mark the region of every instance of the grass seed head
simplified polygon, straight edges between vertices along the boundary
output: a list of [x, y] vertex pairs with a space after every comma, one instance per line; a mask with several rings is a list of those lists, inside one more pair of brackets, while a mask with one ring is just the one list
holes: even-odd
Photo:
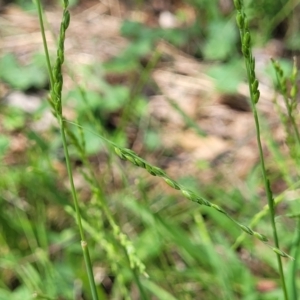
[[180, 187], [179, 186], [174, 180], [164, 177], [165, 182], [171, 187], [175, 189], [180, 190]]
[[236, 9], [239, 10], [241, 10], [241, 0], [234, 0], [234, 4]]
[[239, 227], [245, 232], [250, 235], [253, 235], [254, 233], [252, 229], [247, 226], [240, 224], [239, 223]]
[[240, 11], [237, 13], [236, 20], [237, 24], [240, 30], [241, 28], [241, 31], [244, 27], [244, 18], [241, 12]]
[[153, 166], [152, 166], [151, 170], [152, 168], [152, 170], [156, 175], [161, 177], [166, 176], [166, 173], [161, 169], [157, 167]]
[[137, 158], [134, 158], [136, 165], [142, 168], [145, 168], [145, 162], [139, 158], [135, 157]]
[[254, 231], [253, 234], [255, 237], [256, 237], [260, 240], [264, 242], [268, 242], [268, 238], [265, 236], [259, 233]]
[[67, 9], [64, 13], [63, 18], [63, 25], [65, 30], [67, 29], [70, 23], [70, 14], [68, 10]]
[[126, 158], [124, 154], [120, 148], [116, 147], [114, 147], [115, 152], [121, 159], [126, 160]]
[[148, 164], [145, 164], [146, 169], [151, 175], [156, 176], [156, 173], [152, 170], [152, 166]]
[[215, 204], [211, 204], [211, 207], [224, 214], [227, 214], [222, 208]]
[[126, 159], [127, 160], [134, 164], [135, 165], [137, 165], [135, 158], [131, 155], [130, 154], [126, 154], [124, 155]]

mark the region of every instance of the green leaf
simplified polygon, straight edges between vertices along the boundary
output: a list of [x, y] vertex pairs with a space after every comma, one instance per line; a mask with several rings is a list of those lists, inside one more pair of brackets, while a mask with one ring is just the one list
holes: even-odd
[[155, 295], [158, 299], [171, 300], [175, 300], [179, 298], [176, 298], [167, 291], [162, 288], [153, 282], [149, 280], [144, 280], [143, 283], [143, 285]]
[[1, 288], [0, 291], [0, 300], [8, 300], [6, 299], [15, 300], [32, 300], [32, 291], [31, 291], [26, 287], [23, 285], [22, 285], [18, 287], [12, 292], [8, 291]]
[[47, 82], [48, 75], [44, 68], [34, 63], [31, 63], [25, 66], [21, 66], [17, 61], [14, 55], [10, 54], [7, 54], [1, 58], [0, 63], [0, 79], [6, 82], [16, 89], [25, 90], [33, 86], [37, 88], [41, 88], [45, 86]]
[[211, 23], [208, 27], [208, 32], [207, 41], [203, 49], [203, 54], [205, 59], [210, 60], [223, 60], [228, 58], [234, 51], [235, 46], [237, 38], [237, 33], [234, 22], [228, 22], [219, 20]]
[[127, 87], [123, 86], [119, 85], [121, 86], [108, 86], [105, 91], [104, 100], [102, 104], [103, 109], [104, 109], [108, 112], [113, 112], [121, 108], [126, 101], [129, 97], [129, 90]]
[[67, 98], [69, 102], [70, 100], [75, 107], [78, 112], [83, 112], [89, 109], [93, 110], [98, 108], [101, 107], [103, 101], [103, 97], [101, 96], [99, 92], [85, 90], [84, 95], [85, 99], [82, 98], [82, 95], [78, 89], [75, 90], [71, 90], [68, 95]]
[[245, 72], [240, 61], [241, 60], [234, 60], [226, 64], [220, 64], [213, 67], [209, 69], [208, 74], [216, 80], [216, 87], [219, 91], [223, 92], [232, 93], [237, 91], [237, 89], [238, 85], [242, 82], [244, 78]]
[[0, 135], [0, 156], [4, 155], [6, 152], [9, 146], [9, 139], [8, 137], [4, 135]]
[[3, 118], [2, 123], [3, 121], [3, 126], [8, 130], [12, 131], [23, 127], [25, 123], [25, 117], [24, 112], [18, 109], [11, 108], [10, 110], [9, 108], [9, 114], [5, 115]]

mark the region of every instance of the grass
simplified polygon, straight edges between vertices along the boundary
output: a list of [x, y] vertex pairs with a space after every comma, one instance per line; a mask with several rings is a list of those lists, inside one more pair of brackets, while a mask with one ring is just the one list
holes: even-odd
[[[255, 74], [255, 59], [252, 54], [251, 49], [251, 36], [247, 22], [247, 18], [244, 12], [243, 3], [242, 1], [236, 0], [235, 5], [237, 12], [237, 24], [240, 30], [241, 39], [242, 45], [242, 51], [245, 61], [249, 86], [249, 90], [251, 102], [252, 111], [254, 116], [258, 149], [259, 150], [260, 162], [264, 184], [265, 189], [268, 201], [269, 211], [270, 217], [270, 221], [272, 225], [274, 241], [277, 249], [279, 249], [279, 241], [276, 224], [275, 217], [274, 201], [269, 179], [267, 174], [262, 146], [258, 113], [256, 106], [259, 100], [260, 94], [258, 87], [259, 83], [257, 78]], [[281, 253], [276, 251], [277, 255], [278, 267], [282, 283], [282, 287], [284, 295], [284, 299], [288, 299], [287, 291], [281, 258]]]
[[[261, 160], [238, 186], [229, 186], [225, 175], [215, 169], [213, 180], [205, 184], [185, 172], [166, 172], [159, 157], [171, 158], [173, 149], [149, 150], [142, 144], [139, 152], [129, 149], [130, 142], [125, 132], [133, 123], [148, 132], [146, 104], [141, 94], [155, 66], [163, 59], [161, 53], [155, 50], [132, 89], [119, 89], [106, 85], [116, 101], [114, 105], [124, 113], [114, 130], [105, 126], [107, 114], [114, 109], [98, 103], [97, 95], [77, 84], [75, 93], [79, 104], [76, 122], [63, 116], [68, 104], [64, 102], [62, 66], [65, 61], [64, 41], [70, 20], [67, 0], [63, 1], [63, 10], [56, 59], [51, 61], [44, 32], [42, 6], [37, 2], [50, 82], [49, 102], [56, 120], [55, 127], [44, 135], [26, 125], [28, 117], [19, 112], [21, 116], [2, 124], [8, 134], [19, 131], [29, 142], [23, 158], [14, 153], [14, 164], [5, 163], [12, 142], [4, 135], [0, 140], [3, 175], [0, 181], [1, 197], [0, 266], [3, 272], [0, 281], [0, 299], [230, 299], [297, 299], [299, 243], [299, 204], [298, 157], [299, 135], [297, 127], [297, 68], [295, 63], [291, 75], [286, 75], [277, 61], [273, 63], [286, 111], [282, 111], [279, 100], [274, 103], [286, 134], [288, 151], [277, 142], [270, 133], [271, 129], [259, 112], [259, 87], [251, 45], [251, 32], [242, 0], [234, 0], [249, 86], [250, 102], [256, 127], [257, 149]], [[200, 138], [209, 135], [170, 98], [171, 108], [180, 114], [186, 127], [192, 128]], [[278, 183], [284, 182], [284, 188], [277, 193], [273, 191]], [[219, 18], [215, 9], [210, 5], [207, 13]], [[2, 115], [19, 115], [8, 107]], [[212, 166], [200, 163], [201, 172]]]

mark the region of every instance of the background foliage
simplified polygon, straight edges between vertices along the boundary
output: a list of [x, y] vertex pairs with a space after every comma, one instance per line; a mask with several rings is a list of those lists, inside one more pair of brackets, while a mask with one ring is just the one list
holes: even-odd
[[[269, 237], [273, 236], [268, 218], [264, 216], [266, 202], [260, 170], [256, 159], [242, 178], [226, 176], [231, 169], [240, 148], [230, 153], [223, 153], [211, 160], [197, 159], [192, 160], [193, 169], [187, 168], [184, 150], [181, 146], [170, 147], [162, 135], [163, 128], [175, 128], [172, 133], [183, 130], [165, 121], [149, 116], [150, 97], [161, 93], [151, 74], [168, 63], [170, 58], [156, 46], [163, 40], [185, 55], [203, 63], [206, 74], [215, 79], [213, 89], [222, 95], [236, 95], [240, 85], [246, 78], [241, 51], [240, 38], [231, 1], [189, 0], [187, 5], [182, 1], [133, 1], [126, 2], [120, 33], [127, 43], [119, 54], [109, 59], [72, 70], [72, 56], [65, 55], [64, 113], [69, 122], [67, 126], [69, 148], [75, 183], [78, 193], [84, 229], [87, 235], [99, 299], [281, 299], [282, 295], [275, 254], [267, 245], [251, 237], [245, 238], [238, 226], [214, 209], [186, 200], [181, 193], [170, 188], [159, 178], [151, 176], [147, 171], [119, 158], [104, 137], [121, 147], [132, 148], [144, 159], [163, 169], [167, 169], [178, 183], [202, 197], [222, 207], [243, 224], [259, 221], [255, 229]], [[41, 53], [36, 53], [25, 62], [14, 54], [0, 54], [0, 75], [2, 96], [0, 118], [0, 155], [1, 159], [0, 198], [0, 299], [91, 299], [76, 224], [64, 162], [65, 156], [57, 125], [50, 116], [47, 96], [49, 85], [44, 57]], [[298, 160], [297, 144], [280, 103], [273, 101], [272, 108], [281, 119], [278, 125], [286, 135], [278, 140], [268, 117], [261, 118], [267, 168], [275, 194], [275, 201], [282, 202], [277, 209], [277, 222], [282, 249], [294, 257], [296, 262], [298, 258], [299, 231]], [[291, 77], [292, 56], [299, 51], [300, 41], [296, 33], [299, 10], [298, 1], [264, 0], [257, 3], [244, 1], [254, 46], [268, 52], [268, 46], [275, 38], [282, 49], [278, 57], [282, 65], [284, 82]], [[180, 115], [184, 129], [178, 140], [191, 128], [197, 137], [212, 136], [210, 129], [216, 126], [213, 119], [207, 128], [171, 101], [172, 112]], [[297, 264], [285, 258], [284, 266], [290, 292], [299, 285]], [[32, 108], [12, 104], [11, 95], [16, 92], [33, 96], [29, 103], [38, 103]], [[169, 28], [159, 26], [158, 17], [165, 11], [169, 11], [180, 25]], [[280, 90], [275, 72], [267, 61], [261, 76]], [[131, 11], [149, 14], [154, 23], [127, 18]], [[37, 14], [31, 1], [14, 1], [20, 8], [30, 14]], [[72, 1], [71, 15], [86, 5], [83, 1]], [[62, 11], [59, 5], [50, 1], [45, 4], [46, 10]], [[77, 71], [84, 80], [76, 81]], [[3, 4], [3, 19], [7, 5]], [[194, 17], [189, 20], [191, 10]], [[288, 90], [293, 82], [286, 85]], [[252, 149], [257, 152], [254, 142]]]

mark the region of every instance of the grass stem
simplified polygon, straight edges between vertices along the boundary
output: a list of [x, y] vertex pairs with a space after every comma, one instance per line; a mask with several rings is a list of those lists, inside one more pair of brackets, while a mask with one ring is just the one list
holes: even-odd
[[68, 28], [70, 20], [70, 15], [67, 9], [68, 4], [67, 0], [64, 1], [64, 6], [63, 19], [61, 24], [59, 42], [57, 53], [57, 58], [54, 70], [52, 71], [45, 33], [42, 16], [42, 8], [40, 0], [37, 0], [38, 13], [45, 52], [51, 85], [50, 102], [54, 111], [54, 113], [58, 121], [60, 129], [66, 164], [70, 185], [73, 200], [76, 213], [76, 218], [81, 240], [81, 244], [89, 281], [92, 297], [93, 300], [98, 300], [97, 291], [93, 274], [93, 270], [87, 243], [85, 237], [84, 231], [82, 226], [80, 210], [76, 191], [74, 183], [72, 171], [66, 138], [64, 120], [62, 114], [62, 96], [61, 96], [63, 81], [61, 67], [64, 61], [64, 42], [66, 29]]
[[54, 85], [54, 79], [51, 65], [49, 53], [45, 33], [43, 18], [43, 13], [41, 4], [40, 0], [36, 0], [36, 4], [37, 4], [39, 20], [41, 31], [43, 43], [44, 50], [46, 58], [47, 67], [49, 75], [51, 87], [52, 89]]
[[[259, 100], [260, 94], [258, 87], [259, 84], [255, 74], [255, 59], [252, 54], [251, 47], [251, 37], [250, 32], [248, 26], [248, 22], [245, 14], [242, 0], [235, 0], [234, 2], [237, 12], [237, 16], [236, 18], [238, 27], [239, 27], [242, 46], [242, 51], [244, 58], [246, 68], [249, 87], [250, 98], [251, 106], [254, 118], [256, 131], [257, 142], [260, 159], [260, 162], [263, 180], [268, 202], [270, 214], [270, 220], [272, 228], [274, 241], [276, 247], [279, 248], [279, 240], [275, 220], [275, 216], [274, 201], [265, 165], [264, 155], [262, 146], [260, 128], [258, 113], [256, 106]], [[276, 253], [279, 272], [281, 280], [282, 288], [285, 300], [288, 300], [288, 295], [285, 280], [282, 263], [281, 256], [277, 253]]]

